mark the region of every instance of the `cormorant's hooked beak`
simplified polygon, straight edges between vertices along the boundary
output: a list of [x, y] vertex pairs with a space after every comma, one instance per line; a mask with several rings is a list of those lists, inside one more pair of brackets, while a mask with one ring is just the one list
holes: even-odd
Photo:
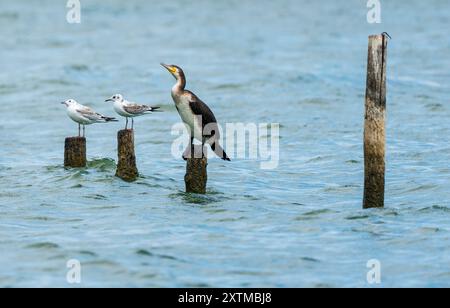
[[176, 73], [177, 69], [174, 67], [173, 66], [162, 63], [160, 64], [165, 68], [173, 75]]

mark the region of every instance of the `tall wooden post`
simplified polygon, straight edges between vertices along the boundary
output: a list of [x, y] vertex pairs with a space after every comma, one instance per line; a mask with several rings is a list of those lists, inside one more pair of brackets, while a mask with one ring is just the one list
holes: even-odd
[[83, 137], [69, 137], [65, 139], [64, 167], [73, 168], [81, 168], [86, 167], [87, 163], [86, 154], [86, 139]]
[[136, 164], [136, 159], [134, 145], [134, 131], [130, 129], [125, 130], [118, 131], [118, 163], [117, 167], [116, 176], [127, 182], [132, 182], [136, 180], [139, 175], [138, 170]]
[[365, 167], [365, 178], [363, 208], [379, 208], [384, 207], [385, 187], [385, 151], [386, 133], [385, 129], [386, 107], [386, 74], [387, 52], [387, 46], [388, 38], [386, 34], [369, 36], [368, 62], [367, 73], [367, 85], [365, 105], [364, 147]]
[[205, 194], [207, 185], [207, 148], [201, 145], [197, 146], [192, 144], [191, 151], [191, 157], [187, 159], [187, 163], [185, 179], [186, 191], [188, 193]]

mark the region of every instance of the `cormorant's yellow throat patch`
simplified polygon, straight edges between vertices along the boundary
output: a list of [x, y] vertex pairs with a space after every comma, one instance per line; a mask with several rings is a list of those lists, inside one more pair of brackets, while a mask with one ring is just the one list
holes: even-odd
[[169, 67], [170, 72], [174, 74], [178, 71], [177, 70], [175, 67]]

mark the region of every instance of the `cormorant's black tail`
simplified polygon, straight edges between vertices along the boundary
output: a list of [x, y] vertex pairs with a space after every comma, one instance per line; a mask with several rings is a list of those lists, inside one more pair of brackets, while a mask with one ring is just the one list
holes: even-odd
[[231, 160], [227, 155], [223, 148], [222, 148], [218, 142], [215, 142], [211, 144], [211, 148], [217, 156], [226, 161], [231, 161]]

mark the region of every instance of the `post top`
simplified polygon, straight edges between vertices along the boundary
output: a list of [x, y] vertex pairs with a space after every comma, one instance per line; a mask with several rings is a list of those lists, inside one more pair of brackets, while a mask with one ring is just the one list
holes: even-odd
[[371, 35], [369, 36], [369, 40], [382, 40], [384, 36], [383, 34], [377, 34], [375, 35]]
[[371, 40], [382, 40], [384, 38], [392, 39], [390, 35], [386, 32], [384, 32], [380, 34], [370, 35], [369, 38]]
[[75, 141], [84, 141], [87, 139], [84, 137], [79, 136], [76, 136], [72, 137], [67, 137], [66, 140]]

